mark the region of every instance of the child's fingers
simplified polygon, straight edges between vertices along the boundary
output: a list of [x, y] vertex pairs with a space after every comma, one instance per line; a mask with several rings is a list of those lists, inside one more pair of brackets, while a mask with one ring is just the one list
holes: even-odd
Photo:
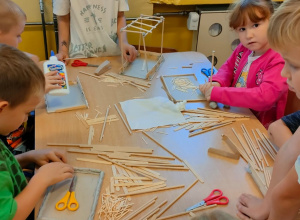
[[250, 220], [252, 219], [246, 216], [242, 213], [238, 211], [237, 211], [236, 215], [242, 220]]

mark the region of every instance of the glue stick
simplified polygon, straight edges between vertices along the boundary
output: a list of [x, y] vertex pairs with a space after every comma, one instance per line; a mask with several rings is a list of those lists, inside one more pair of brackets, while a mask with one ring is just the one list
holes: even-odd
[[51, 51], [51, 54], [49, 60], [44, 62], [43, 66], [44, 70], [44, 74], [45, 74], [51, 71], [58, 71], [58, 73], [56, 74], [60, 75], [64, 83], [60, 84], [61, 88], [59, 89], [55, 89], [50, 91], [49, 94], [52, 95], [61, 96], [69, 94], [69, 87], [66, 69], [65, 65], [63, 62], [59, 61], [58, 60], [53, 51]]

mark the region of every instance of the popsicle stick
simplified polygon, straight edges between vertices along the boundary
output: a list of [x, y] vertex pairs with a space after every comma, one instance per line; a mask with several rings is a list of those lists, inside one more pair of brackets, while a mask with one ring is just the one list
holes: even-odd
[[166, 207], [161, 211], [159, 212], [161, 213], [158, 213], [157, 217], [159, 217], [169, 209], [175, 202], [179, 199], [189, 190], [199, 181], [198, 179], [196, 180], [187, 188], [176, 198]]
[[105, 161], [99, 160], [95, 160], [83, 158], [76, 158], [77, 161], [81, 161], [95, 163], [104, 164], [108, 164], [108, 165], [112, 164], [112, 163]]
[[258, 148], [262, 156], [264, 161], [269, 168], [269, 166], [268, 161], [267, 161], [265, 156], [263, 152], [261, 147], [260, 146], [258, 139], [253, 129], [252, 128], [252, 132], [256, 141]]
[[102, 141], [104, 132], [107, 119], [108, 113], [109, 113], [110, 105], [107, 109], [104, 122], [103, 125], [101, 134], [100, 139], [100, 143]]
[[190, 137], [200, 134], [207, 132], [212, 130], [217, 129], [221, 127], [226, 126], [233, 123], [234, 122], [229, 122], [225, 123], [221, 123], [217, 126], [203, 130], [195, 132], [189, 134], [189, 138]]
[[167, 203], [167, 200], [164, 201], [150, 211], [143, 217], [140, 218], [143, 220], [145, 220], [149, 218], [155, 214], [159, 211], [161, 207]]
[[143, 130], [142, 133], [158, 145], [173, 156], [178, 160], [181, 162], [182, 162], [182, 159], [181, 159], [176, 155], [169, 150], [153, 138], [145, 132]]
[[[184, 215], [186, 215], [190, 213], [191, 212], [183, 212], [179, 213], [163, 217], [156, 219], [158, 220], [162, 220], [169, 219], [177, 217]], [[200, 211], [207, 209], [216, 207], [217, 206], [215, 203], [214, 205], [204, 206], [201, 207], [193, 210], [193, 212]]]
[[197, 179], [202, 183], [204, 183], [204, 182], [200, 176], [190, 164], [185, 160], [183, 160], [184, 164], [188, 167]]
[[117, 195], [120, 197], [129, 196], [142, 194], [155, 192], [168, 190], [173, 189], [182, 188], [185, 186], [183, 185], [176, 185], [178, 186], [174, 186], [161, 188], [150, 190], [146, 190], [135, 192], [123, 194]]
[[115, 107], [123, 122], [127, 129], [130, 134], [132, 134], [132, 133], [131, 129], [130, 129], [128, 124], [127, 124], [120, 111], [116, 104], [114, 104]]

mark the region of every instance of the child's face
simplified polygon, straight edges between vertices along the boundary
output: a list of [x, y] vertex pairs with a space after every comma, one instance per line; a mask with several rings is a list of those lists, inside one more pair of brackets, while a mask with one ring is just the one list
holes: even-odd
[[236, 28], [236, 31], [243, 46], [244, 46], [250, 50], [255, 52], [254, 54], [255, 56], [259, 56], [265, 53], [269, 48], [269, 46], [267, 36], [267, 31], [269, 23], [269, 19], [259, 21], [258, 23], [254, 23], [250, 20], [248, 16], [247, 15], [245, 27], [243, 26]]
[[281, 75], [286, 78], [287, 78], [287, 82], [290, 90], [296, 93], [297, 96], [300, 100], [300, 65], [299, 58], [300, 50], [300, 46], [290, 45], [281, 53], [281, 54], [285, 61], [285, 65], [283, 69], [282, 70]]
[[5, 136], [9, 134], [11, 132], [17, 129], [22, 123], [27, 121], [28, 117], [28, 115], [31, 111], [35, 109], [36, 105], [41, 101], [43, 96], [43, 92], [42, 91], [38, 93], [30, 96], [28, 100], [26, 102], [19, 105], [13, 108], [10, 108], [9, 104], [5, 101], [0, 101], [0, 134]]
[[22, 41], [21, 36], [22, 32], [23, 33], [25, 25], [25, 20], [24, 20], [22, 21], [21, 21], [16, 25], [12, 27], [9, 31], [10, 32], [5, 33], [1, 33], [1, 30], [0, 33], [0, 43], [3, 43], [11, 46], [17, 48], [19, 43]]

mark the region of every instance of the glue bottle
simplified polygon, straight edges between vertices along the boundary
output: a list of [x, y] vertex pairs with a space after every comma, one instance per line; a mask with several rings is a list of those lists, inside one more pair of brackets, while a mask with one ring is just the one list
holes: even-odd
[[51, 54], [49, 60], [44, 62], [43, 66], [44, 70], [44, 74], [45, 74], [51, 71], [58, 71], [58, 73], [57, 74], [61, 76], [64, 82], [60, 85], [62, 87], [59, 89], [55, 89], [50, 91], [49, 94], [52, 95], [61, 96], [69, 94], [69, 87], [66, 69], [65, 65], [63, 62], [59, 61], [58, 60], [53, 51], [51, 51]]

